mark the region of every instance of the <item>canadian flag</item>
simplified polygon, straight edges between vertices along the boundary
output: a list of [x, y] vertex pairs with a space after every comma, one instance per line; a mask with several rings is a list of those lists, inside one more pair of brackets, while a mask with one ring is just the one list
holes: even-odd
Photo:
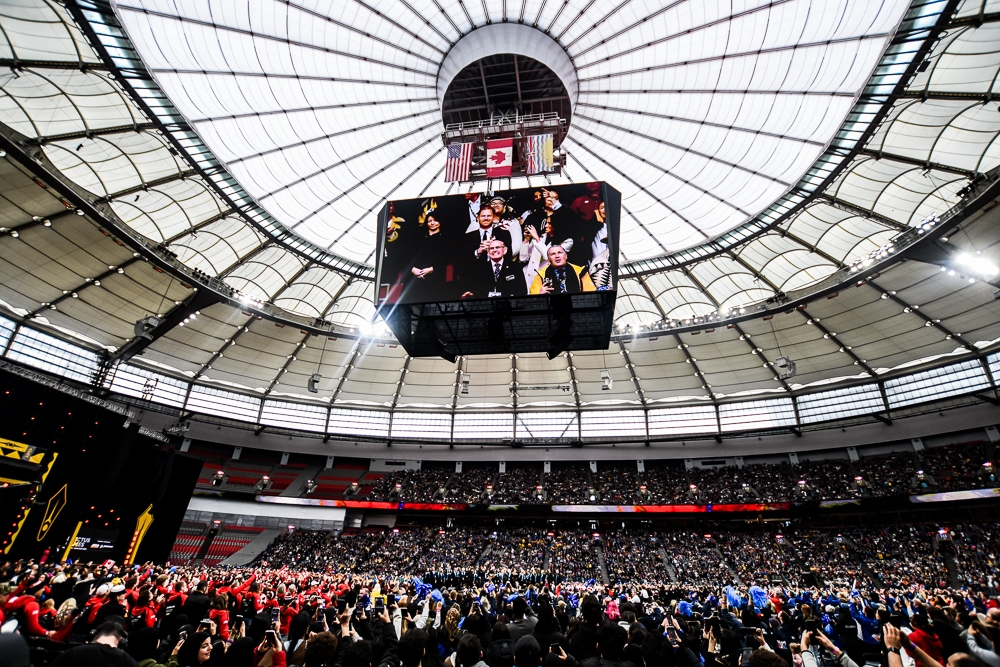
[[512, 170], [513, 138], [489, 141], [486, 146], [487, 168], [487, 178], [511, 177]]

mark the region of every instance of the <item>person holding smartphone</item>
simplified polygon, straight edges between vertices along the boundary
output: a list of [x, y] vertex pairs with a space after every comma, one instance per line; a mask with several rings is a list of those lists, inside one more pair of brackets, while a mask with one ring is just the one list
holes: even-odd
[[280, 623], [274, 622], [269, 629], [265, 631], [263, 640], [256, 650], [256, 658], [255, 662], [262, 667], [269, 665], [272, 667], [286, 667], [286, 654], [280, 639]]
[[199, 667], [208, 662], [212, 653], [212, 636], [206, 632], [196, 632], [180, 639], [173, 649], [167, 665], [181, 667]]
[[825, 651], [832, 655], [842, 667], [859, 667], [845, 652], [842, 652], [834, 643], [820, 631], [811, 631], [807, 630], [803, 632], [801, 644], [803, 667], [816, 667], [820, 662], [818, 652]]

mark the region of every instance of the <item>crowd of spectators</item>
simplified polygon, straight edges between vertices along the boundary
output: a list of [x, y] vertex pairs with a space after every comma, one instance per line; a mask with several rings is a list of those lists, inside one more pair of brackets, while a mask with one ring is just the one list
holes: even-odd
[[597, 473], [594, 477], [595, 489], [602, 504], [623, 505], [639, 504], [643, 502], [640, 492], [642, 481], [639, 474], [634, 466], [628, 468], [604, 466], [599, 466]]
[[655, 586], [671, 580], [664, 567], [661, 545], [657, 534], [647, 529], [637, 529], [630, 528], [612, 531], [603, 536], [603, 551], [610, 582], [615, 585], [637, 582], [645, 586]]
[[456, 473], [452, 477], [443, 500], [447, 502], [468, 503], [477, 503], [490, 502], [489, 495], [495, 487], [493, 483], [494, 477], [498, 474], [496, 467], [466, 467], [461, 474]]
[[476, 571], [477, 563], [491, 541], [491, 533], [483, 530], [458, 529], [438, 529], [430, 536], [419, 557], [416, 568], [411, 571], [431, 576], [437, 581], [466, 580]]
[[371, 501], [408, 502], [431, 502], [440, 501], [453, 473], [447, 469], [430, 467], [417, 470], [394, 471], [386, 473], [383, 477], [376, 481], [371, 490], [368, 497]]
[[720, 534], [715, 537], [725, 558], [733, 567], [741, 582], [748, 586], [752, 585], [767, 586], [774, 584], [782, 584], [799, 588], [803, 583], [801, 577], [802, 568], [788, 544], [787, 538], [783, 534], [780, 543], [773, 531], [754, 531], [752, 532], [731, 532]]
[[594, 537], [591, 531], [583, 529], [572, 529], [570, 530], [550, 531], [547, 573], [552, 581], [568, 581], [585, 582], [591, 580], [598, 581], [602, 579], [596, 547], [599, 543], [599, 538]]
[[991, 488], [998, 485], [991, 455], [992, 443], [970, 443], [953, 445], [925, 450], [922, 454], [922, 470], [924, 475], [932, 475], [934, 481], [932, 488], [936, 491], [952, 491], [975, 488]]
[[380, 572], [401, 576], [412, 572], [443, 582], [509, 581], [548, 582], [602, 580], [598, 550], [602, 552], [610, 583], [635, 582], [651, 585], [679, 582], [686, 585], [705, 585], [721, 579], [738, 584], [804, 586], [806, 573], [812, 573], [819, 585], [853, 587], [859, 580], [874, 583], [897, 581], [931, 587], [949, 582], [944, 556], [954, 551], [961, 581], [992, 587], [1000, 583], [994, 567], [1000, 544], [994, 524], [962, 524], [940, 542], [934, 525], [855, 527], [840, 530], [790, 527], [779, 532], [765, 528], [697, 534], [691, 531], [622, 527], [597, 531], [527, 526], [512, 528], [422, 528], [349, 530], [340, 533], [300, 530], [277, 539], [256, 560], [261, 565], [369, 574]]
[[328, 531], [300, 529], [292, 532], [287, 532], [274, 539], [271, 543], [256, 559], [259, 563], [279, 563], [283, 566], [295, 569], [312, 569], [317, 567], [320, 562], [328, 558], [327, 545], [333, 537]]
[[861, 458], [856, 465], [856, 476], [862, 478], [857, 481], [857, 485], [867, 496], [879, 497], [913, 493], [917, 488], [917, 475], [914, 466], [914, 453], [906, 452], [892, 453]]
[[891, 496], [995, 487], [998, 481], [992, 463], [993, 443], [977, 442], [933, 448], [920, 452], [896, 452], [868, 456], [852, 461], [847, 458], [802, 460], [794, 466], [787, 462], [685, 468], [679, 461], [646, 461], [645, 471], [640, 473], [634, 462], [600, 462], [594, 474], [583, 464], [562, 464], [543, 474], [541, 464], [512, 467], [500, 474], [495, 465], [471, 465], [460, 474], [442, 466], [386, 473], [372, 485], [367, 499], [381, 501], [516, 504], [681, 504], [694, 502], [708, 504], [800, 502]]
[[718, 467], [696, 467], [689, 470], [690, 482], [689, 488], [692, 500], [699, 503], [708, 502], [725, 504], [732, 503], [757, 502], [757, 494], [745, 479], [740, 469], [734, 466], [720, 466]]
[[898, 583], [905, 586], [920, 585], [931, 587], [947, 587], [948, 577], [943, 556], [936, 547], [935, 529], [929, 525], [912, 526], [887, 526], [875, 529], [854, 528], [843, 532], [843, 536], [849, 539], [848, 547], [855, 549], [865, 564], [882, 583]]
[[662, 547], [667, 555], [667, 563], [671, 568], [677, 581], [693, 586], [729, 585], [735, 582], [732, 570], [726, 562], [712, 535], [708, 533], [700, 534], [694, 531], [673, 531], [661, 536]]
[[788, 500], [817, 500], [861, 497], [862, 493], [855, 481], [850, 461], [846, 458], [830, 460], [803, 460], [793, 467], [793, 475], [789, 491]]
[[788, 497], [789, 481], [795, 476], [788, 461], [779, 463], [756, 463], [746, 464], [740, 472], [742, 478], [748, 485], [755, 498], [746, 502], [770, 503], [787, 501]]
[[650, 504], [665, 504], [690, 502], [689, 489], [689, 482], [683, 463], [672, 461], [646, 462], [645, 467], [645, 473], [640, 476], [641, 485], [646, 486], [645, 503]]
[[[730, 667], [855, 667], [874, 656], [890, 667], [994, 667], [1000, 663], [1000, 589], [995, 574], [999, 524], [856, 526], [844, 531], [760, 525], [711, 533], [615, 522], [601, 529], [557, 528], [547, 523], [509, 528], [501, 522], [495, 531], [483, 526], [354, 529], [338, 533], [299, 530], [280, 537], [252, 567], [92, 564], [23, 561], [0, 563], [0, 663], [16, 667], [27, 664], [24, 641], [32, 641], [31, 661], [38, 667], [87, 667], [91, 665], [193, 667], [678, 667]], [[944, 567], [944, 556], [954, 553], [960, 587], [954, 587]], [[11, 626], [16, 625], [19, 652], [12, 652]], [[836, 561], [824, 570], [809, 564]], [[852, 572], [849, 560], [864, 561]]]
[[1000, 579], [1000, 522], [987, 522], [978, 524], [962, 523], [955, 526], [952, 532], [952, 546], [958, 571], [958, 578], [962, 585], [975, 589], [997, 590]]
[[864, 578], [859, 565], [852, 559], [842, 536], [833, 531], [806, 528], [797, 530], [792, 534], [785, 534], [784, 538], [792, 544], [800, 562], [813, 573], [818, 584], [838, 588], [854, 588], [854, 583]]
[[588, 475], [588, 470], [582, 465], [567, 465], [559, 467], [553, 467], [552, 471], [544, 475], [545, 502], [552, 504], [566, 504], [573, 503], [577, 504], [589, 502], [590, 491], [593, 487]]
[[492, 538], [490, 546], [479, 563], [479, 568], [485, 578], [502, 581], [512, 580], [536, 582], [545, 579], [545, 566], [547, 545], [545, 532], [535, 528], [523, 527], [512, 529], [498, 529]]
[[539, 497], [538, 487], [541, 486], [541, 480], [542, 472], [540, 468], [513, 468], [508, 466], [507, 470], [498, 474], [495, 479], [491, 504], [510, 504], [540, 503], [544, 500]]

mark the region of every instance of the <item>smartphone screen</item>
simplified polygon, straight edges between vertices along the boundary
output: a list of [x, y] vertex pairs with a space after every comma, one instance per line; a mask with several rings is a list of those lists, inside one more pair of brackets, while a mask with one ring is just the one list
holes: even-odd
[[347, 599], [337, 599], [337, 609], [338, 613], [344, 613], [347, 608]]
[[670, 642], [677, 642], [678, 638], [675, 627], [668, 626], [666, 630], [667, 636]]
[[279, 608], [275, 607], [274, 606], [271, 610], [271, 621], [272, 623], [278, 621], [280, 612]]

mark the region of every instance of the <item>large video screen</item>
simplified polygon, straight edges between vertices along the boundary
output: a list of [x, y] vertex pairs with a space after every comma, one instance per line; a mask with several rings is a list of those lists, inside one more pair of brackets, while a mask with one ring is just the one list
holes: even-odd
[[380, 215], [377, 304], [414, 304], [566, 294], [616, 290], [620, 195], [603, 181], [390, 201]]

